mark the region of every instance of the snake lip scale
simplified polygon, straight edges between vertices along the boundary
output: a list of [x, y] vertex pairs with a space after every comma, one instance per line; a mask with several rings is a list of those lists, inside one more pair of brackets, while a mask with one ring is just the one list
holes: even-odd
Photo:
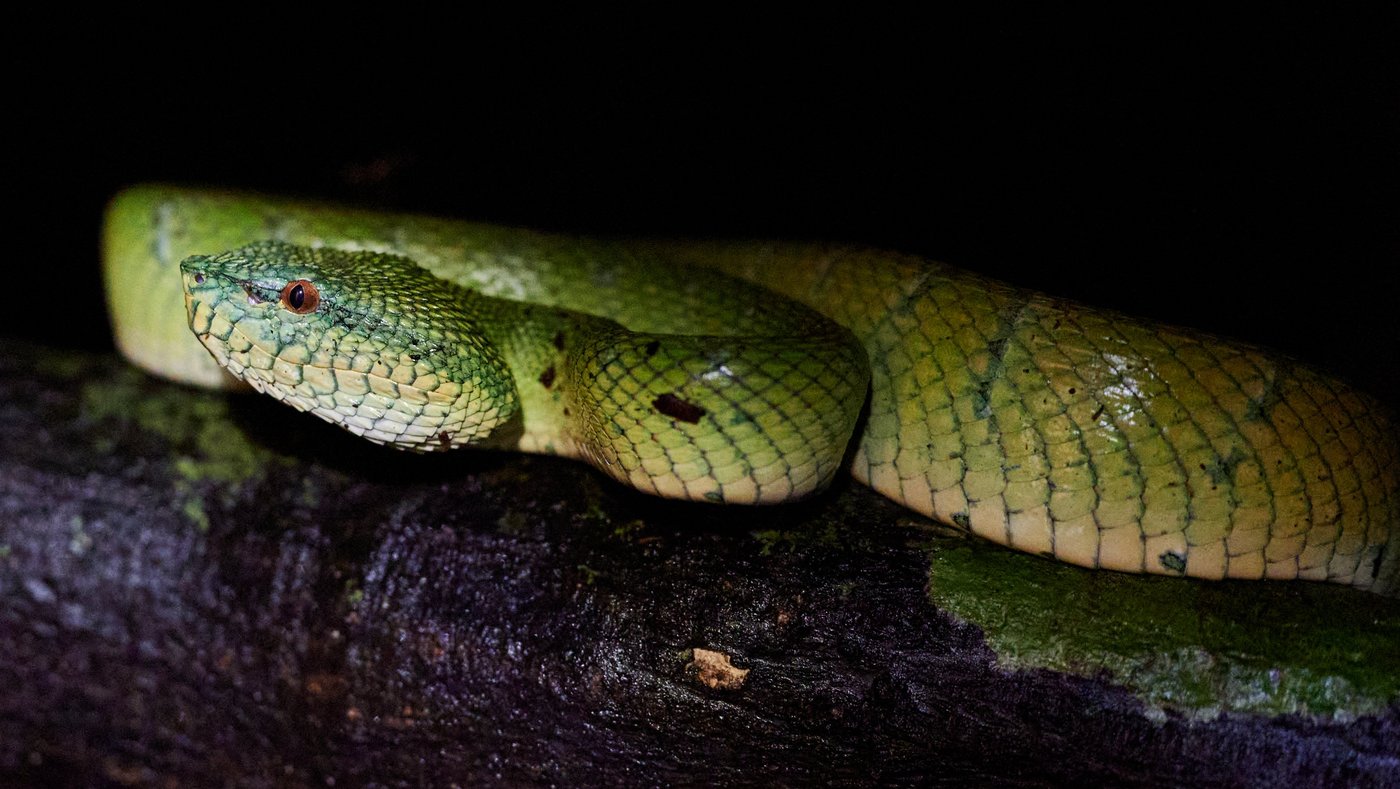
[[819, 491], [841, 470], [917, 512], [1016, 549], [1089, 567], [1192, 577], [1325, 580], [1394, 595], [1400, 585], [1400, 456], [1394, 422], [1372, 398], [1302, 364], [1258, 347], [1057, 299], [932, 261], [886, 251], [807, 244], [602, 241], [425, 217], [387, 214], [236, 193], [144, 185], [120, 194], [109, 207], [103, 267], [118, 346], [134, 363], [166, 377], [205, 386], [225, 386], [229, 372], [259, 390], [376, 442], [425, 452], [481, 445], [581, 458], [624, 484], [661, 496], [727, 503], [785, 503]]

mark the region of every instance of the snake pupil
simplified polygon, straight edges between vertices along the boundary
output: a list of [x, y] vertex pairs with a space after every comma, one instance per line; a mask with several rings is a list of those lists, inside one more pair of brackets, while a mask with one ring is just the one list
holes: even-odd
[[319, 303], [319, 293], [315, 285], [306, 280], [297, 280], [288, 283], [281, 292], [281, 304], [287, 309], [298, 314], [306, 314], [314, 311]]

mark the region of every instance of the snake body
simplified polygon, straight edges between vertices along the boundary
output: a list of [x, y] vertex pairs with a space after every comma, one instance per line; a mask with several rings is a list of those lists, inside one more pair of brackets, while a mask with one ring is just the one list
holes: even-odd
[[875, 250], [814, 245], [607, 242], [432, 218], [377, 213], [237, 194], [148, 186], [125, 191], [109, 208], [105, 240], [106, 278], [118, 345], [135, 363], [171, 378], [208, 386], [226, 380], [214, 362], [261, 390], [379, 442], [426, 451], [482, 444], [583, 458], [622, 482], [659, 495], [731, 503], [779, 503], [820, 491], [843, 465], [863, 483], [914, 510], [1010, 547], [1089, 567], [1195, 577], [1329, 580], [1392, 595], [1400, 585], [1400, 450], [1394, 425], [1371, 398], [1300, 363], [1256, 347], [1079, 305], [923, 259]]

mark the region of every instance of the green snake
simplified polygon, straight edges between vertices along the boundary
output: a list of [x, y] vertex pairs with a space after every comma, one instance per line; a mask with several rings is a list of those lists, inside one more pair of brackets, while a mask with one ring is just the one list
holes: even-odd
[[1298, 362], [1250, 345], [1079, 305], [920, 258], [869, 249], [800, 244], [601, 241], [426, 217], [386, 214], [242, 194], [143, 185], [120, 194], [109, 207], [104, 241], [106, 282], [118, 347], [132, 362], [166, 377], [202, 386], [225, 386], [229, 372], [254, 388], [377, 442], [426, 452], [476, 445], [581, 458], [625, 484], [662, 496], [737, 504], [789, 502], [823, 489], [840, 469], [912, 510], [1005, 545], [1087, 567], [1193, 577], [1327, 580], [1394, 595], [1400, 585], [1400, 449], [1395, 426], [1371, 398]]

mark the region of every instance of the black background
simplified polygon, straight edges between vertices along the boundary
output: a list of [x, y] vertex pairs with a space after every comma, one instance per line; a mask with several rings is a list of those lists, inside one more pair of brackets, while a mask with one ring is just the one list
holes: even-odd
[[122, 185], [149, 180], [245, 187], [576, 232], [804, 238], [864, 243], [921, 253], [1038, 289], [1274, 346], [1343, 375], [1392, 403], [1400, 403], [1400, 274], [1400, 91], [1393, 56], [1400, 29], [1394, 14], [1171, 18], [991, 14], [981, 18], [902, 20], [877, 33], [849, 19], [689, 20], [637, 30], [554, 29], [546, 38], [518, 19], [508, 24], [364, 19], [354, 31], [286, 34], [260, 28], [213, 42], [218, 26], [146, 40], [96, 28], [47, 44], [45, 58], [11, 71], [10, 258], [5, 264], [9, 305], [0, 332], [68, 346], [110, 348], [100, 297], [96, 245], [102, 205]]

